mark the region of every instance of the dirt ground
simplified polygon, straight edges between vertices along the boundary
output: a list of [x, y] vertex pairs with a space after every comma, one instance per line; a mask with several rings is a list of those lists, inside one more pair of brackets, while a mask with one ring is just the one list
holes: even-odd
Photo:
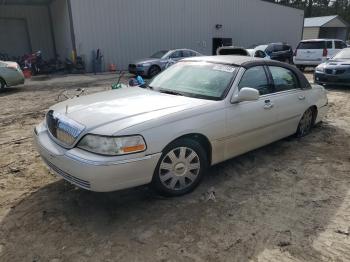
[[115, 79], [114, 75], [58, 77], [41, 81], [28, 81], [23, 87], [11, 88], [0, 94], [0, 261], [172, 261], [350, 261], [350, 88], [328, 88], [329, 93], [330, 109], [326, 120], [315, 128], [310, 135], [302, 139], [288, 138], [213, 167], [203, 182], [195, 192], [184, 197], [168, 199], [159, 197], [146, 187], [142, 187], [113, 193], [93, 193], [78, 189], [51, 174], [45, 167], [33, 146], [32, 135], [33, 127], [41, 121], [47, 108], [56, 102], [58, 94], [66, 89], [73, 90], [79, 87], [86, 88], [89, 93], [108, 89]]

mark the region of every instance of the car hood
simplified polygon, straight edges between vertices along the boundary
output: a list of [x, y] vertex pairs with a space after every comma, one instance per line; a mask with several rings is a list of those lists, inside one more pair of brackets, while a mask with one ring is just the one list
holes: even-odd
[[[50, 109], [58, 113], [63, 114], [67, 117], [85, 126], [85, 133], [94, 130], [98, 130], [102, 134], [113, 134], [121, 130], [140, 123], [163, 117], [167, 115], [176, 113], [212, 102], [212, 101], [172, 95], [160, 93], [155, 91], [134, 87], [130, 87], [117, 90], [108, 91], [85, 96], [78, 98], [67, 100], [54, 106]], [[103, 127], [118, 121], [118, 127], [114, 130], [104, 130]]]
[[329, 60], [324, 64], [327, 66], [350, 66], [350, 59], [331, 59], [333, 60]]
[[132, 64], [139, 65], [137, 64], [150, 63], [155, 63], [159, 61], [161, 59], [151, 58], [145, 58], [143, 59], [137, 60], [132, 63]]

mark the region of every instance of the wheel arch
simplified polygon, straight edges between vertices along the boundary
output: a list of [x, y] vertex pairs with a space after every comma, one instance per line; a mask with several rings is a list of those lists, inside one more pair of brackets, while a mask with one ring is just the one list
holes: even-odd
[[312, 124], [314, 125], [316, 121], [318, 114], [318, 109], [316, 105], [311, 105], [313, 106], [308, 107], [313, 110], [313, 123]]
[[209, 139], [205, 135], [198, 133], [189, 133], [180, 136], [174, 139], [163, 148], [163, 150], [169, 145], [174, 142], [180, 139], [186, 138], [191, 139], [198, 142], [203, 148], [205, 151], [210, 164], [211, 164], [212, 160], [212, 146]]
[[8, 85], [6, 81], [3, 77], [0, 76], [0, 81], [3, 81], [5, 84], [6, 87]]

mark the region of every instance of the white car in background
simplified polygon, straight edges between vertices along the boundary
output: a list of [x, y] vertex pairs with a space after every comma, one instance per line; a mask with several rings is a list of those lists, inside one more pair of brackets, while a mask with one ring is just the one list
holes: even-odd
[[325, 89], [321, 86], [315, 85], [311, 86], [303, 74], [293, 66], [280, 62], [243, 56], [224, 56], [193, 57], [182, 60], [158, 75], [148, 84], [148, 89], [138, 88], [124, 88], [85, 96], [65, 101], [50, 108], [44, 121], [35, 128], [34, 135], [37, 148], [45, 163], [56, 173], [73, 184], [88, 190], [103, 192], [118, 190], [151, 183], [152, 187], [162, 194], [176, 196], [188, 193], [198, 185], [208, 167], [294, 134], [300, 137], [309, 133], [313, 125], [321, 121], [326, 114], [328, 101]]
[[19, 85], [24, 83], [25, 79], [22, 71], [19, 66], [16, 62], [0, 61], [0, 89], [6, 88], [4, 87], [6, 86], [14, 86]]
[[252, 57], [268, 59], [270, 60], [271, 59], [269, 55], [268, 55], [263, 47], [266, 46], [267, 48], [267, 45], [263, 45], [259, 46], [253, 49], [247, 49], [247, 50], [250, 54]]
[[304, 40], [300, 42], [296, 49], [293, 57], [293, 61], [296, 66], [302, 71], [308, 66], [315, 67], [324, 62], [331, 57], [335, 55], [341, 50], [347, 47], [346, 43], [344, 41], [336, 39], [313, 39], [309, 40]]

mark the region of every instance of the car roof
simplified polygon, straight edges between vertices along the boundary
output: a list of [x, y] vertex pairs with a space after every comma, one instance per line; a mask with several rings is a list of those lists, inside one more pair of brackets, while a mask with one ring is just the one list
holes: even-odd
[[308, 42], [323, 41], [344, 41], [340, 39], [306, 39], [308, 40], [303, 40], [300, 42]]
[[217, 56], [208, 56], [194, 57], [186, 58], [180, 61], [187, 62], [208, 62], [213, 63], [224, 64], [233, 66], [242, 67], [246, 69], [257, 66], [273, 66], [282, 67], [290, 70], [294, 72], [298, 77], [302, 86], [306, 87], [304, 88], [310, 87], [310, 84], [302, 72], [292, 65], [274, 60], [270, 60], [248, 56], [223, 55], [219, 55]]
[[230, 65], [241, 66], [245, 63], [257, 60], [256, 58], [253, 58], [249, 56], [245, 56], [225, 55], [219, 55], [217, 56], [210, 56], [192, 57], [183, 59], [182, 61], [204, 62], [207, 62], [225, 64]]

